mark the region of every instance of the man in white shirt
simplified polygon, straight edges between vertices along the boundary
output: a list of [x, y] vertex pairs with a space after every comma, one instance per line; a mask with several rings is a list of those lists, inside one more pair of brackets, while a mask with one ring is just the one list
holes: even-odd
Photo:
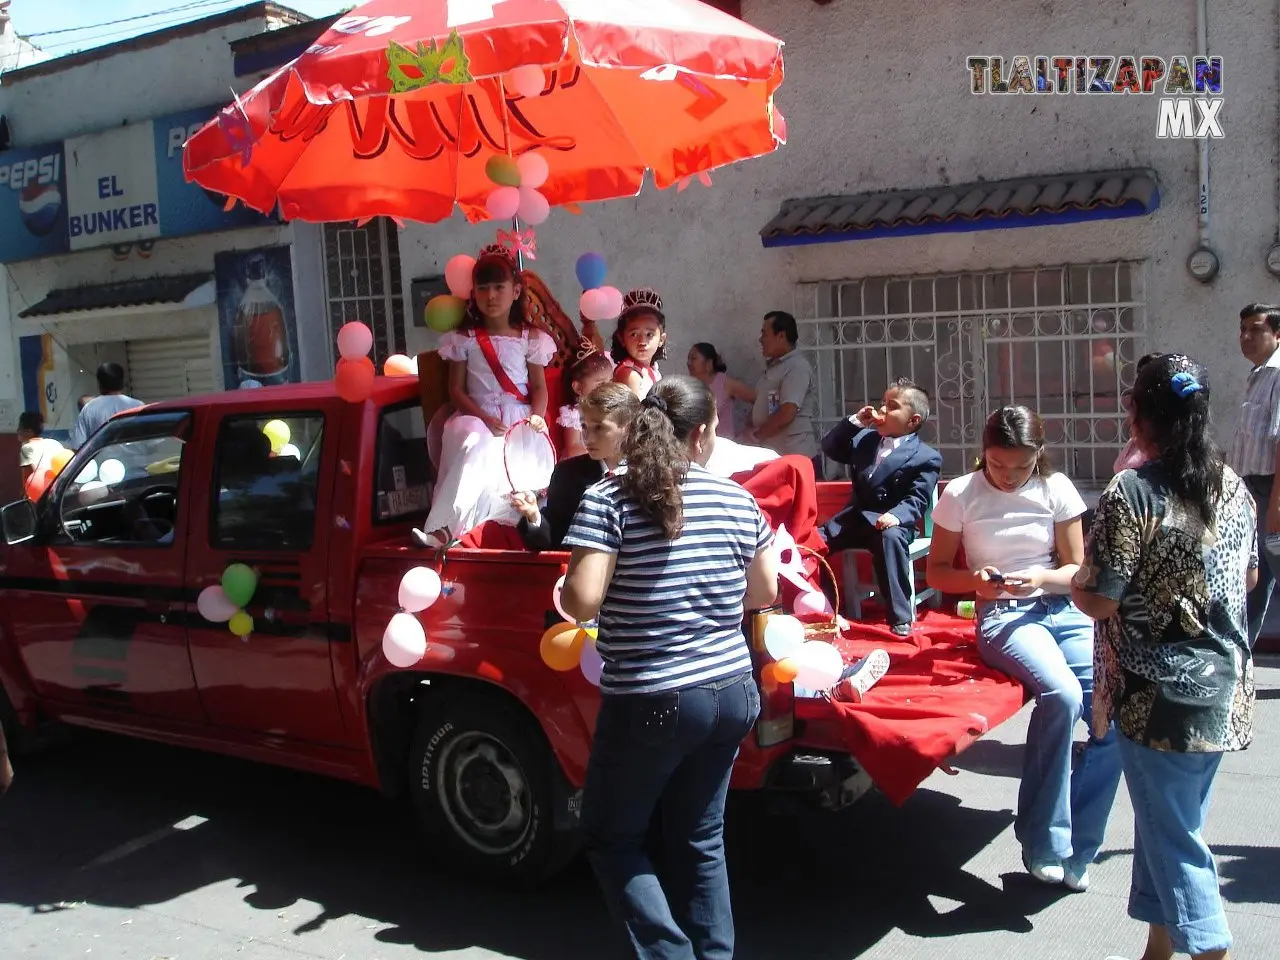
[[1266, 545], [1267, 534], [1280, 533], [1280, 490], [1274, 482], [1277, 471], [1277, 441], [1280, 437], [1280, 306], [1251, 302], [1240, 311], [1239, 342], [1242, 353], [1253, 365], [1247, 381], [1240, 415], [1226, 461], [1244, 481], [1256, 503], [1258, 552], [1261, 560], [1257, 585], [1249, 594], [1247, 604], [1249, 643], [1253, 646], [1264, 624], [1275, 580], [1274, 564], [1280, 559], [1272, 556]]
[[95, 372], [101, 395], [85, 403], [70, 434], [69, 442], [72, 448], [78, 449], [104, 424], [112, 417], [121, 412], [143, 406], [142, 402], [124, 394], [125, 372], [119, 364], [108, 362], [101, 365]]
[[771, 311], [763, 319], [760, 343], [767, 368], [756, 386], [750, 428], [739, 438], [744, 444], [766, 446], [781, 455], [801, 455], [813, 459], [818, 478], [822, 480], [819, 448], [812, 424], [817, 401], [813, 393], [813, 370], [803, 354], [796, 349], [799, 336], [797, 322], [791, 314], [784, 311]]
[[25, 489], [33, 475], [51, 469], [51, 462], [53, 455], [64, 448], [58, 441], [42, 436], [44, 427], [44, 419], [42, 414], [36, 411], [24, 411], [19, 418], [17, 435], [20, 445], [20, 465], [22, 480]]

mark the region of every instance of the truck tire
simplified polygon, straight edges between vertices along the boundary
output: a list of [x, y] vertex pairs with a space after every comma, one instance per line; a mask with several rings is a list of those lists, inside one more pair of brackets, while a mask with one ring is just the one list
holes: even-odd
[[573, 836], [554, 831], [551, 750], [533, 720], [492, 698], [461, 695], [431, 706], [423, 713], [409, 755], [409, 784], [415, 810], [428, 840], [449, 854], [449, 864], [488, 879], [531, 880], [546, 877], [561, 868], [576, 849]]

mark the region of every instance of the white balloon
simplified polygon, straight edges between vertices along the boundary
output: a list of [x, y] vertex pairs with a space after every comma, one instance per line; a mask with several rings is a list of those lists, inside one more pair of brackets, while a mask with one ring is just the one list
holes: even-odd
[[297, 460], [301, 459], [300, 449], [292, 443], [288, 443], [282, 447], [278, 456], [281, 457], [292, 457]]
[[108, 459], [102, 463], [99, 469], [99, 478], [104, 484], [111, 485], [121, 482], [125, 477], [126, 473], [126, 469], [123, 463], [116, 459]]
[[75, 482], [79, 484], [85, 484], [97, 480], [99, 469], [96, 461], [90, 460], [82, 469]]
[[845, 666], [843, 657], [837, 648], [825, 641], [807, 641], [791, 659], [798, 670], [795, 686], [818, 690], [828, 689], [838, 682]]
[[416, 613], [426, 609], [436, 602], [440, 594], [442, 585], [439, 575], [435, 570], [425, 567], [415, 567], [403, 574], [398, 593], [398, 601], [401, 608], [410, 613]]
[[567, 614], [563, 608], [562, 603], [562, 593], [566, 580], [566, 576], [562, 575], [557, 581], [554, 587], [552, 596], [553, 604], [557, 612], [565, 621], [572, 622], [576, 622], [574, 618]]
[[783, 615], [773, 615], [767, 620], [764, 630], [764, 643], [767, 651], [774, 660], [780, 660], [797, 655], [805, 642], [805, 631], [804, 624], [793, 616]]
[[396, 613], [388, 624], [383, 636], [382, 649], [387, 660], [397, 667], [404, 668], [416, 665], [426, 653], [427, 643], [425, 631], [415, 615], [405, 613]]
[[98, 503], [105, 499], [110, 493], [109, 488], [102, 481], [95, 480], [82, 483], [78, 492], [78, 497], [81, 503], [87, 506]]

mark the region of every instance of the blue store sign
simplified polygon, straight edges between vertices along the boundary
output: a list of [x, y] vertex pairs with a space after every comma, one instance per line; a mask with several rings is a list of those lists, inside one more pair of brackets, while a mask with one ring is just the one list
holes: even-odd
[[182, 169], [182, 144], [220, 109], [213, 105], [44, 146], [16, 149], [0, 153], [0, 262], [6, 263], [141, 240], [183, 236], [273, 223], [271, 219], [241, 206], [225, 211], [225, 199], [185, 180]]

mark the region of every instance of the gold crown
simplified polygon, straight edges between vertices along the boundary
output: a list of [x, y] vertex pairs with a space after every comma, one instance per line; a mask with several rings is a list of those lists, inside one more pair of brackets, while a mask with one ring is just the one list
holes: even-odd
[[661, 313], [663, 309], [663, 302], [661, 296], [655, 291], [650, 288], [638, 288], [630, 291], [623, 298], [623, 312], [639, 307], [651, 308]]
[[581, 337], [579, 341], [578, 348], [575, 358], [576, 362], [582, 362], [592, 355], [598, 353], [599, 351], [591, 340], [585, 337]]

